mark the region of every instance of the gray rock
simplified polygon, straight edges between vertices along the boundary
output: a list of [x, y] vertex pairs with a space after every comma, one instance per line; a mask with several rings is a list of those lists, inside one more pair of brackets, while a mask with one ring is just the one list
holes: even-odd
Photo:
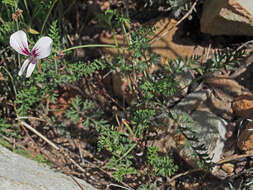
[[[226, 121], [210, 112], [204, 111], [197, 111], [199, 110], [195, 111], [191, 114], [192, 119], [195, 121], [195, 124], [191, 126], [191, 129], [196, 132], [196, 137], [198, 138], [199, 142], [190, 142], [194, 147], [198, 146], [202, 144], [206, 147], [207, 151], [208, 152], [206, 152], [211, 160], [211, 161], [215, 163], [219, 161], [223, 152], [224, 145], [226, 138], [225, 139], [226, 128], [227, 122]], [[185, 156], [190, 157], [188, 156], [192, 155], [192, 150], [186, 147], [184, 147], [181, 151], [180, 149], [180, 154], [185, 157]], [[188, 133], [187, 131], [186, 134]]]
[[[224, 144], [226, 140], [225, 136], [226, 132], [226, 128], [227, 122], [223, 119], [211, 112], [206, 104], [209, 97], [208, 94], [211, 93], [206, 90], [200, 90], [202, 91], [195, 92], [188, 95], [177, 104], [175, 108], [175, 112], [184, 114], [188, 116], [188, 117], [192, 119], [192, 123], [190, 122], [185, 124], [185, 127], [189, 127], [195, 132], [195, 136], [198, 138], [198, 142], [190, 141], [191, 146], [196, 147], [202, 144], [206, 147], [206, 152], [211, 160], [214, 163], [219, 161], [223, 152]], [[180, 155], [187, 160], [188, 163], [195, 167], [197, 166], [196, 159], [192, 158], [193, 153], [193, 149], [185, 146], [177, 147]], [[191, 134], [189, 131], [185, 131], [185, 134], [191, 136]]]
[[197, 109], [201, 104], [207, 100], [208, 94], [208, 93], [210, 93], [205, 90], [202, 90], [192, 93], [189, 94], [184, 98], [175, 106], [175, 110], [178, 110], [183, 111], [187, 113], [191, 113], [192, 111]]
[[[80, 188], [70, 177], [58, 172], [54, 171], [48, 167], [38, 163], [35, 161], [24, 158], [23, 157], [12, 152], [1, 146], [0, 147], [0, 190], [80, 190]], [[75, 178], [82, 186], [86, 190], [97, 190], [82, 180]]]
[[[181, 96], [185, 96], [187, 94], [188, 90], [189, 87], [194, 78], [193, 77], [192, 73], [190, 72], [189, 68], [185, 67], [186, 68], [183, 68], [183, 73], [178, 75], [175, 77], [175, 81], [177, 81], [179, 85], [180, 90], [181, 88], [181, 92], [180, 94]], [[180, 65], [182, 68], [184, 63], [182, 60], [180, 63], [182, 65]]]
[[[208, 95], [210, 92], [206, 90], [200, 90], [202, 91], [195, 92], [188, 95], [184, 98], [173, 108], [172, 113], [172, 118], [168, 118], [168, 115], [164, 114], [160, 120], [164, 120], [166, 125], [162, 125], [157, 128], [157, 133], [154, 139], [150, 145], [159, 147], [159, 150], [164, 153], [168, 153], [173, 149], [183, 158], [184, 158], [187, 163], [196, 168], [199, 168], [198, 161], [194, 156], [196, 153], [193, 147], [198, 147], [204, 144], [205, 150], [198, 150], [198, 153], [206, 153], [211, 161], [215, 163], [218, 162], [223, 154], [223, 150], [226, 139], [225, 135], [226, 131], [227, 122], [223, 119], [211, 112], [206, 104], [207, 101], [210, 96]], [[184, 138], [186, 134], [186, 136], [192, 138], [193, 136], [193, 132], [198, 141], [188, 140]], [[178, 123], [183, 127], [180, 133], [178, 133]]]

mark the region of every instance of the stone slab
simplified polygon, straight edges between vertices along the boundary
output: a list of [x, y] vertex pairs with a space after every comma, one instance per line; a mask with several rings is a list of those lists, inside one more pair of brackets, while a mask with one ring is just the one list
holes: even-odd
[[[80, 187], [75, 183], [71, 177], [55, 171], [47, 166], [40, 164], [35, 161], [25, 158], [12, 152], [1, 146], [0, 147], [0, 190], [80, 190]], [[79, 179], [75, 178], [82, 186], [86, 190], [96, 190], [96, 189], [84, 181]]]

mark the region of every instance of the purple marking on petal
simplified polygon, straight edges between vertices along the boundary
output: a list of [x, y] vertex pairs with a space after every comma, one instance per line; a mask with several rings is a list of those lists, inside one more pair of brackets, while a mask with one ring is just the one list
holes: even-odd
[[39, 54], [39, 53], [37, 48], [36, 48], [32, 50], [32, 54], [35, 58], [40, 55]]
[[29, 50], [25, 47], [24, 47], [22, 48], [21, 49], [22, 53], [27, 54], [25, 55], [30, 55], [31, 54]]

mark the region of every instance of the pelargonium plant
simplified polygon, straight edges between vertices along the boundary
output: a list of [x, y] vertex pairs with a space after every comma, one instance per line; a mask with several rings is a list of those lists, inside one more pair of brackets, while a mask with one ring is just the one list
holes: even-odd
[[20, 30], [11, 35], [10, 38], [10, 46], [19, 53], [26, 56], [29, 56], [24, 62], [18, 74], [20, 77], [24, 72], [24, 71], [28, 65], [26, 76], [26, 78], [29, 78], [34, 70], [37, 62], [37, 60], [45, 58], [49, 56], [52, 48], [52, 45], [53, 41], [50, 37], [46, 36], [42, 37], [37, 41], [32, 50], [32, 51], [29, 50], [26, 33], [24, 31]]

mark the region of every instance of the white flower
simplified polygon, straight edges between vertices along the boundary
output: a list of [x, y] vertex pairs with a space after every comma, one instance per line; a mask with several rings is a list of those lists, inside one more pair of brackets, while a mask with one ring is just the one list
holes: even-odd
[[38, 60], [49, 56], [51, 51], [53, 41], [50, 37], [44, 36], [46, 37], [41, 37], [36, 43], [33, 48], [32, 51], [29, 50], [26, 33], [24, 31], [20, 30], [11, 35], [10, 38], [10, 46], [19, 53], [26, 56], [29, 56], [24, 62], [18, 74], [20, 76], [22, 75], [27, 66], [28, 66], [26, 76], [28, 78], [30, 77], [36, 65], [37, 61]]

